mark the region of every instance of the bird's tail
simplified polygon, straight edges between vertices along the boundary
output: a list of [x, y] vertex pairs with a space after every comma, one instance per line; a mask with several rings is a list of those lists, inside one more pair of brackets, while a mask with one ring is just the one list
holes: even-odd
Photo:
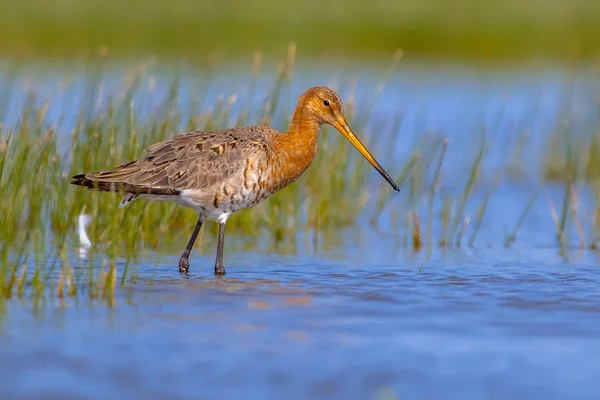
[[124, 182], [112, 181], [103, 180], [95, 176], [97, 174], [80, 174], [72, 177], [71, 184], [82, 186], [89, 190], [112, 192], [116, 192], [133, 193], [137, 194], [146, 192], [152, 188], [144, 188]]
[[72, 184], [85, 187], [86, 190], [125, 193], [120, 205], [122, 207], [137, 199], [139, 195], [147, 194], [160, 195], [174, 195], [179, 194], [179, 190], [171, 188], [158, 188], [132, 184], [120, 181], [111, 181], [103, 179], [97, 174], [81, 174], [73, 176], [70, 182]]

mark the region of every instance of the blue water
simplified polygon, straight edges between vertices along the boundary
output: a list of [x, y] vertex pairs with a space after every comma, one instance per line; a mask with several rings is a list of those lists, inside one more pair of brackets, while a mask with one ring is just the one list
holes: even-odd
[[[375, 135], [388, 131], [395, 117], [402, 115], [394, 153], [400, 160], [409, 153], [423, 132], [437, 132], [451, 138], [442, 190], [461, 193], [466, 173], [479, 144], [480, 127], [488, 125], [488, 138], [499, 146], [516, 141], [523, 131], [531, 132], [520, 180], [502, 182], [492, 198], [473, 248], [445, 249], [435, 247], [426, 261], [427, 249], [415, 253], [401, 244], [405, 233], [396, 231], [386, 212], [380, 217], [377, 232], [368, 226], [368, 207], [356, 226], [312, 240], [300, 235], [292, 250], [276, 249], [265, 240], [228, 235], [225, 250], [226, 279], [212, 277], [214, 243], [200, 243], [191, 259], [190, 277], [179, 276], [176, 265], [181, 248], [139, 255], [133, 266], [139, 280], [132, 291], [118, 290], [113, 308], [101, 301], [55, 299], [36, 306], [30, 301], [9, 300], [0, 314], [0, 398], [115, 399], [135, 398], [224, 399], [234, 398], [349, 399], [596, 399], [600, 397], [599, 252], [577, 249], [578, 235], [571, 229], [566, 250], [559, 249], [547, 199], [560, 206], [565, 188], [548, 184], [534, 204], [513, 245], [505, 249], [504, 242], [539, 183], [539, 159], [544, 141], [566, 114], [577, 132], [598, 122], [598, 109], [593, 100], [599, 82], [584, 73], [573, 78], [559, 68], [489, 75], [470, 70], [423, 69], [408, 66], [392, 77], [373, 109], [373, 117], [367, 129], [376, 154], [386, 147]], [[77, 82], [64, 92], [55, 76], [34, 77], [42, 100], [52, 99], [47, 121], [66, 133], [77, 117], [64, 112], [85, 92]], [[244, 86], [248, 77], [223, 74], [212, 78], [205, 105]], [[336, 82], [337, 70], [327, 70], [320, 77], [301, 68], [289, 94], [290, 104], [305, 86]], [[577, 185], [575, 191], [582, 196], [580, 214], [587, 240], [593, 237], [593, 210], [586, 199], [587, 187]], [[486, 193], [491, 178], [485, 175], [475, 189], [465, 214], [473, 216]], [[360, 78], [357, 93], [367, 98], [377, 85], [378, 75], [371, 73]], [[14, 123], [25, 97], [22, 92], [5, 112], [4, 124]], [[72, 262], [76, 270], [86, 270], [90, 260], [73, 249]], [[507, 154], [501, 151], [488, 157], [491, 169]], [[404, 213], [405, 196], [392, 199], [398, 213]], [[160, 94], [145, 102], [143, 107], [160, 107]], [[399, 173], [400, 163], [385, 168]], [[417, 199], [419, 209], [427, 206], [425, 199]], [[380, 180], [367, 190], [379, 191]], [[439, 220], [436, 216], [434, 232], [439, 232]], [[156, 91], [167, 92], [158, 82]], [[104, 247], [98, 243], [100, 261]], [[126, 261], [119, 259], [120, 272]]]
[[[190, 278], [178, 278], [175, 256], [160, 261], [142, 259], [139, 264], [156, 266], [154, 278], [142, 279], [132, 296], [118, 295], [115, 307], [68, 301], [63, 307], [47, 307], [36, 316], [30, 306], [11, 301], [2, 323], [0, 358], [3, 398], [228, 398], [408, 398], [412, 399], [597, 398], [600, 390], [600, 326], [595, 322], [600, 311], [600, 272], [595, 257], [576, 255], [568, 262], [554, 250], [534, 249], [526, 252], [493, 250], [473, 253], [433, 254], [418, 273], [420, 262], [396, 261], [365, 252], [362, 257], [306, 256], [279, 259], [252, 254], [234, 254], [227, 258], [229, 277], [221, 280], [211, 277], [212, 257], [194, 257]], [[148, 267], [141, 277], [149, 275]]]

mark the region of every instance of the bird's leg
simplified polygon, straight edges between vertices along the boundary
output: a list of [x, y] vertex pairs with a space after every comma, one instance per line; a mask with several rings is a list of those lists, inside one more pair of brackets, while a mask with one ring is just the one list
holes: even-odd
[[196, 240], [204, 219], [200, 215], [194, 230], [184, 251], [179, 261], [179, 273], [187, 273], [189, 269], [189, 256], [194, 244]]
[[219, 234], [216, 259], [214, 271], [215, 276], [224, 276], [226, 273], [224, 267], [223, 260], [223, 256], [224, 234], [226, 221], [222, 221], [219, 225]]

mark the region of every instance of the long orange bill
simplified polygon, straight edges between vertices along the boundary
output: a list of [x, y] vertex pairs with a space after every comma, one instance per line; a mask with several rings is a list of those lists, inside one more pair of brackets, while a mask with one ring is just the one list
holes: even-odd
[[399, 192], [399, 188], [389, 175], [381, 166], [361, 142], [354, 134], [344, 119], [342, 118], [334, 125], [337, 130], [357, 149], [360, 153], [381, 175], [393, 188], [397, 192]]

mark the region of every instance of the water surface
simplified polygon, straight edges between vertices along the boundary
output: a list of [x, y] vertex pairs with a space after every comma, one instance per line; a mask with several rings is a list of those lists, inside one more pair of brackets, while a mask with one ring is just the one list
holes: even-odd
[[51, 398], [240, 398], [250, 394], [255, 398], [458, 398], [462, 399], [501, 398], [596, 398], [599, 390], [600, 329], [595, 321], [600, 309], [600, 272], [593, 257], [581, 256], [567, 261], [553, 250], [535, 249], [525, 254], [515, 251], [431, 256], [420, 273], [418, 263], [404, 261], [392, 262], [389, 257], [331, 258], [300, 256], [292, 260], [265, 260], [254, 254], [239, 254], [228, 258], [229, 278], [211, 278], [211, 257], [195, 257], [191, 277], [180, 279], [175, 271], [177, 257], [166, 258], [158, 266], [153, 279], [143, 272], [133, 296], [118, 295], [115, 308], [70, 301], [59, 309], [47, 309], [36, 316], [30, 306], [11, 301], [2, 322], [1, 379], [6, 397]]

